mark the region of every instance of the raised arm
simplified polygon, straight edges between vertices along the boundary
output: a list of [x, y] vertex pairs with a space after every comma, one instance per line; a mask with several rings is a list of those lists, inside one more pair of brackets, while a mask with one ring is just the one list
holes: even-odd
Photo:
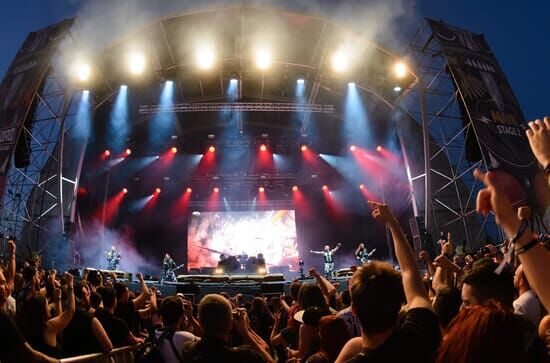
[[67, 308], [59, 315], [47, 321], [47, 328], [51, 330], [53, 333], [58, 334], [62, 332], [64, 328], [68, 325], [72, 318], [74, 314], [75, 310], [75, 299], [73, 287], [73, 276], [69, 273], [65, 272], [64, 276], [66, 280], [67, 285], [67, 289], [68, 301]]
[[[515, 242], [514, 247], [516, 254], [523, 265], [524, 272], [531, 286], [547, 310], [550, 310], [550, 271], [550, 252], [540, 243], [536, 239], [535, 235], [529, 226], [528, 226]], [[485, 184], [485, 188], [479, 191], [477, 198], [477, 211], [486, 216], [490, 211], [494, 213], [497, 224], [501, 225], [507, 236], [511, 239], [515, 237], [520, 231], [521, 222], [514, 211], [505, 191], [495, 178], [491, 172], [486, 173], [476, 170], [474, 174], [476, 178]], [[546, 123], [550, 124], [550, 118], [545, 118]]]
[[13, 290], [14, 286], [14, 278], [16, 271], [16, 246], [14, 241], [10, 240], [8, 242], [8, 248], [10, 255], [8, 264], [7, 273], [5, 277], [10, 293], [10, 295]]
[[331, 253], [335, 253], [340, 249], [341, 245], [341, 243], [337, 243], [336, 247], [335, 248], [331, 250]]
[[310, 268], [309, 271], [309, 275], [315, 278], [317, 282], [318, 285], [322, 291], [328, 304], [329, 301], [332, 296], [336, 291], [336, 289], [332, 283], [331, 283], [325, 278], [318, 273], [314, 268]]
[[135, 307], [138, 307], [145, 303], [145, 302], [150, 296], [151, 295], [148, 287], [141, 273], [138, 272], [136, 276], [140, 282], [141, 286], [141, 292], [139, 296], [132, 300], [133, 303]]
[[310, 250], [310, 253], [315, 254], [322, 254], [325, 252], [323, 251], [318, 251]]
[[109, 337], [101, 323], [95, 316], [92, 320], [92, 332], [97, 341], [101, 347], [103, 352], [109, 352], [113, 349], [113, 345]]
[[387, 205], [369, 201], [369, 204], [374, 207], [372, 215], [375, 219], [385, 223], [390, 230], [393, 240], [397, 260], [401, 270], [404, 290], [408, 306], [410, 309], [419, 307], [433, 309], [424, 286], [418, 269], [416, 265], [416, 261], [415, 256], [409, 244], [401, 227]]
[[357, 256], [361, 248], [360, 245], [356, 248], [356, 249], [354, 253], [354, 254], [357, 258]]

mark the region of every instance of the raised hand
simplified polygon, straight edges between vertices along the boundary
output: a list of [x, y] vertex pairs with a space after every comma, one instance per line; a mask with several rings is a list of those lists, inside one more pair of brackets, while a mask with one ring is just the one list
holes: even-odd
[[368, 204], [372, 206], [374, 208], [372, 212], [372, 215], [374, 219], [382, 222], [387, 223], [394, 221], [395, 219], [391, 211], [387, 205], [372, 201], [368, 201]]
[[318, 277], [319, 275], [319, 273], [314, 269], [316, 268], [310, 268], [308, 271], [309, 275], [313, 277]]
[[543, 121], [539, 119], [529, 122], [529, 128], [526, 132], [527, 137], [532, 150], [539, 163], [544, 167], [548, 166], [550, 163], [550, 117], [546, 116]]
[[13, 240], [9, 240], [8, 243], [8, 249], [9, 253], [13, 256], [15, 253], [16, 249], [16, 245], [14, 241]]
[[73, 275], [67, 272], [64, 273], [65, 280], [67, 284], [68, 288], [73, 288]]
[[531, 218], [531, 209], [527, 206], [523, 206], [519, 208], [518, 207], [517, 213], [518, 219], [523, 220], [530, 220]]
[[143, 277], [141, 273], [139, 271], [136, 275], [137, 279], [141, 282], [143, 279]]

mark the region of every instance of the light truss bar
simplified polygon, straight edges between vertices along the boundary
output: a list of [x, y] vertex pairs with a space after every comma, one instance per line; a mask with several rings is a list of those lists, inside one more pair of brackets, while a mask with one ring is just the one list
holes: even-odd
[[336, 111], [334, 105], [318, 104], [281, 103], [248, 103], [238, 102], [236, 103], [183, 103], [165, 106], [159, 105], [141, 105], [139, 108], [139, 114], [149, 114], [171, 112], [232, 112], [307, 112], [332, 114]]

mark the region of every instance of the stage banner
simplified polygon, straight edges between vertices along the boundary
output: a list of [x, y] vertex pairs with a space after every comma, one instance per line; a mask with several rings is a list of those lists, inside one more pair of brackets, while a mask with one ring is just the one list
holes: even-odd
[[26, 38], [7, 71], [0, 85], [0, 197], [3, 196], [5, 181], [10, 164], [10, 159], [21, 132], [23, 123], [29, 116], [34, 101], [34, 97], [49, 69], [52, 56], [57, 47], [68, 31], [73, 23], [74, 19], [68, 19], [31, 33]]
[[435, 40], [440, 44], [443, 55], [447, 62], [449, 71], [459, 92], [463, 102], [464, 117], [469, 117], [480, 145], [480, 150], [489, 169], [494, 171], [507, 187], [512, 202], [521, 203], [528, 199], [533, 203], [537, 200], [541, 205], [543, 190], [537, 190], [537, 197], [533, 192], [543, 186], [541, 176], [537, 175], [538, 169], [536, 160], [530, 149], [525, 133], [526, 124], [523, 114], [503, 71], [483, 35], [470, 32], [439, 21], [427, 19], [432, 29]]

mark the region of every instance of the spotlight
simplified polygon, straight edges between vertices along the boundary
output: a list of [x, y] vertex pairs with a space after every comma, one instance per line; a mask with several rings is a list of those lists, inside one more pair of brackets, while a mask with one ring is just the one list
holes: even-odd
[[214, 187], [213, 190], [214, 193], [219, 193], [219, 191], [220, 191], [218, 187]]
[[294, 192], [298, 191], [298, 187], [297, 186], [293, 186], [292, 189]]
[[364, 184], [360, 184], [359, 187], [361, 190], [365, 188]]
[[302, 145], [301, 147], [301, 151], [304, 152], [308, 150], [308, 147], [306, 145]]
[[256, 51], [255, 59], [256, 63], [256, 65], [260, 70], [264, 70], [268, 69], [271, 64], [272, 60], [271, 58], [271, 54], [268, 50], [264, 49], [261, 49]]
[[348, 87], [355, 87], [356, 83], [355, 85], [355, 82], [348, 82]]
[[300, 78], [297, 80], [297, 84], [303, 85], [305, 82], [306, 81], [302, 78]]
[[399, 62], [395, 64], [394, 69], [395, 74], [397, 78], [401, 78], [405, 77], [408, 71], [408, 69], [405, 63], [401, 62]]
[[261, 193], [264, 193], [265, 192], [265, 188], [263, 187], [259, 187], [258, 191]]
[[335, 53], [332, 57], [331, 62], [333, 70], [340, 73], [345, 71], [348, 67], [348, 57], [342, 52], [340, 51]]
[[132, 150], [129, 148], [128, 147], [125, 151], [125, 154], [128, 156], [132, 154]]
[[80, 82], [84, 82], [88, 80], [90, 76], [91, 72], [91, 68], [89, 64], [87, 63], [79, 63], [75, 65], [73, 70], [74, 74]]
[[111, 154], [110, 150], [106, 149], [104, 152], [104, 155], [107, 157], [111, 155]]
[[120, 86], [121, 90], [126, 90], [127, 89], [127, 85], [122, 85]]
[[208, 150], [210, 153], [214, 153], [216, 149], [215, 146], [210, 146]]
[[376, 150], [379, 152], [381, 152], [383, 148], [381, 147], [383, 146], [378, 145], [380, 146], [377, 146]]
[[323, 185], [322, 188], [323, 191], [328, 191], [328, 186], [327, 185]]
[[158, 186], [155, 190], [155, 194], [160, 194], [161, 192], [161, 188], [158, 188]]
[[123, 188], [122, 190], [123, 194], [127, 194], [128, 193], [128, 189], [127, 188]]
[[403, 89], [399, 86], [395, 86], [393, 90], [396, 92], [399, 92]]
[[203, 70], [206, 70], [212, 68], [214, 64], [214, 58], [215, 60], [214, 52], [210, 49], [205, 48], [199, 50], [196, 55], [196, 62], [199, 68]]
[[89, 94], [89, 90], [84, 90], [82, 91], [84, 96], [88, 96]]
[[267, 272], [265, 267], [259, 267], [257, 271], [259, 275], [260, 274], [266, 274]]
[[236, 85], [238, 83], [238, 79], [236, 78], [231, 78], [230, 80], [230, 84], [232, 85]]
[[187, 193], [192, 193], [192, 188], [188, 187], [186, 190]]
[[356, 146], [355, 145], [351, 145], [349, 149], [350, 149], [351, 152], [355, 152], [356, 150]]
[[267, 146], [264, 144], [263, 143], [260, 147], [260, 149], [263, 153], [264, 152], [267, 150]]
[[134, 53], [129, 54], [127, 60], [127, 64], [130, 72], [135, 75], [140, 75], [138, 74], [144, 73], [143, 72], [145, 68], [145, 58], [143, 54], [141, 53], [134, 52]]
[[217, 268], [214, 270], [214, 274], [218, 274], [219, 275], [224, 273], [222, 272], [224, 272], [222, 268]]
[[172, 147], [171, 150], [172, 153], [175, 154], [176, 154], [178, 150], [177, 147]]

